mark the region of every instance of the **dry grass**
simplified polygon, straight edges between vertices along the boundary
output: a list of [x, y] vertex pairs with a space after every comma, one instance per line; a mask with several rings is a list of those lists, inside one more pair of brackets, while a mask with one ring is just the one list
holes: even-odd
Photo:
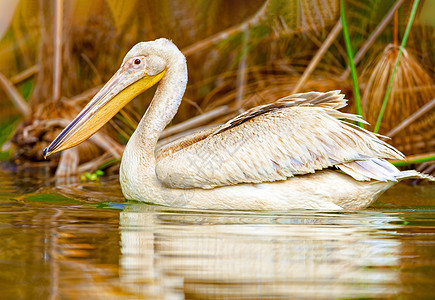
[[[385, 134], [421, 108], [435, 97], [435, 83], [432, 77], [428, 73], [413, 56], [412, 54], [405, 50], [401, 59], [394, 79], [390, 96], [380, 129], [380, 134]], [[362, 102], [364, 118], [370, 123], [375, 125], [388, 84], [398, 53], [398, 47], [390, 44], [385, 49], [377, 60], [366, 68], [363, 75], [363, 79], [366, 79]], [[431, 151], [434, 149], [428, 144], [427, 146], [418, 144], [415, 140], [426, 141], [434, 140], [435, 129], [434, 127], [435, 111], [431, 110], [417, 121], [411, 124], [395, 136], [392, 141], [394, 145], [405, 150], [406, 152], [423, 151]], [[404, 144], [411, 144], [405, 148]]]
[[[247, 73], [248, 79], [245, 88], [245, 97], [242, 108], [246, 110], [254, 106], [272, 102], [282, 97], [290, 95], [295, 86], [299, 80], [299, 76], [295, 75], [293, 70], [281, 63], [268, 66], [253, 68]], [[237, 92], [234, 88], [236, 73], [232, 76], [229, 76], [218, 86], [209, 93], [202, 103], [202, 108], [207, 111], [223, 105], [228, 105], [231, 109], [236, 107]], [[350, 82], [341, 80], [334, 77], [327, 78], [321, 77], [311, 77], [304, 85], [300, 92], [313, 91], [326, 91], [340, 89], [350, 97], [352, 88]]]
[[[26, 120], [16, 139], [24, 159], [39, 160], [41, 151], [61, 127], [35, 129], [25, 131], [36, 135], [30, 140], [41, 139], [26, 145], [29, 140], [19, 136], [26, 127], [47, 120], [60, 118], [71, 120], [96, 91], [92, 89], [102, 84], [115, 72], [128, 49], [138, 41], [166, 37], [171, 39], [188, 54], [189, 83], [184, 100], [172, 124], [177, 124], [224, 105], [229, 107], [228, 112], [201, 124], [222, 122], [237, 113], [239, 101], [242, 109], [273, 101], [294, 91], [301, 76], [324, 44], [328, 34], [339, 19], [339, 0], [251, 0], [248, 5], [242, 1], [221, 0], [211, 1], [188, 0], [184, 1], [162, 0], [139, 1], [87, 0], [64, 1], [62, 42], [62, 84], [60, 88], [61, 99], [53, 102], [54, 11], [49, 2], [36, 0], [20, 0], [10, 29], [0, 41], [0, 70], [9, 78], [36, 65], [39, 70], [23, 80], [34, 84], [30, 97], [31, 117]], [[403, 58], [382, 127], [384, 133], [401, 122], [434, 97], [434, 30], [431, 26], [416, 22], [410, 37], [407, 54]], [[392, 24], [386, 26], [361, 59], [360, 67], [368, 66], [360, 80], [365, 98], [365, 117], [374, 125], [384, 90], [384, 85], [394, 62], [394, 48], [389, 49], [375, 61], [372, 54], [381, 52], [391, 40]], [[343, 74], [346, 69], [346, 54], [340, 33], [323, 53], [299, 91], [323, 91], [339, 89], [350, 99], [348, 111], [354, 112], [352, 84]], [[369, 0], [365, 1], [347, 0], [348, 24], [353, 47], [360, 48], [391, 8], [392, 3], [381, 0]], [[126, 142], [149, 103], [153, 92], [152, 90], [134, 100], [104, 128], [104, 134], [122, 144]], [[426, 114], [394, 137], [393, 142], [398, 145], [405, 141], [408, 154], [430, 149], [435, 119], [433, 112]], [[106, 151], [91, 143], [80, 150], [80, 157], [83, 162]], [[406, 21], [409, 4], [406, 0], [399, 12], [399, 33]], [[5, 104], [7, 98], [0, 95], [0, 107], [10, 107], [0, 111], [0, 116], [16, 114], [17, 110]], [[19, 88], [24, 83], [15, 83]]]

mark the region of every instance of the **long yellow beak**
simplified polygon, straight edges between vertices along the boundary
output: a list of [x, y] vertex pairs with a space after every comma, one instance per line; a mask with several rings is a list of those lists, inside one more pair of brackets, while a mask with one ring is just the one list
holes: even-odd
[[127, 104], [138, 95], [152, 86], [162, 79], [166, 70], [156, 75], [151, 76], [141, 73], [133, 73], [121, 68], [115, 74], [84, 108], [77, 116], [53, 141], [44, 151], [44, 158], [54, 153], [70, 148], [79, 144], [86, 140], [102, 127], [106, 123]]

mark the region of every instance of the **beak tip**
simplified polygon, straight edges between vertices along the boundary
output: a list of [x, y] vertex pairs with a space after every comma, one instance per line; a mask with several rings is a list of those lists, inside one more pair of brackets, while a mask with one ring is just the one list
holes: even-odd
[[44, 149], [43, 154], [44, 159], [48, 159], [47, 158], [50, 154], [48, 151], [48, 147]]

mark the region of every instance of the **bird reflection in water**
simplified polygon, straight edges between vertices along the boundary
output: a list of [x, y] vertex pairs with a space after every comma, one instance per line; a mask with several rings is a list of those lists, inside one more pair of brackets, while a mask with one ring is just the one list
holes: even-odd
[[[400, 241], [370, 237], [377, 234], [376, 226], [367, 231], [366, 224], [347, 226], [341, 226], [351, 222], [352, 216], [343, 218], [334, 214], [302, 212], [291, 215], [283, 215], [227, 212], [206, 213], [202, 211], [177, 212], [158, 209], [154, 206], [128, 205], [120, 215], [121, 235], [121, 279], [126, 288], [134, 294], [145, 294], [164, 297], [170, 296], [202, 298], [206, 297], [217, 298], [227, 297], [231, 298], [302, 297], [310, 298], [321, 297], [343, 298], [352, 297], [378, 297], [397, 293], [395, 284], [399, 279], [394, 267], [399, 265]], [[367, 223], [376, 222], [377, 216], [368, 216]], [[381, 227], [385, 228], [386, 224], [396, 217], [389, 220], [383, 219]]]

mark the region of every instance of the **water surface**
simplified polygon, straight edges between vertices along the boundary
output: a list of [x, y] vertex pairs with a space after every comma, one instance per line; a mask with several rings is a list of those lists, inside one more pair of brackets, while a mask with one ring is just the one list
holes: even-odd
[[82, 183], [64, 184], [54, 182], [50, 176], [7, 172], [0, 169], [0, 287], [2, 299], [84, 299], [88, 298], [123, 299], [244, 298], [396, 298], [435, 298], [435, 189], [434, 185], [418, 186], [398, 185], [389, 191], [371, 208], [362, 211], [324, 212], [303, 210], [282, 212], [184, 210], [137, 203], [125, 203], [116, 179], [110, 179], [97, 183]]

